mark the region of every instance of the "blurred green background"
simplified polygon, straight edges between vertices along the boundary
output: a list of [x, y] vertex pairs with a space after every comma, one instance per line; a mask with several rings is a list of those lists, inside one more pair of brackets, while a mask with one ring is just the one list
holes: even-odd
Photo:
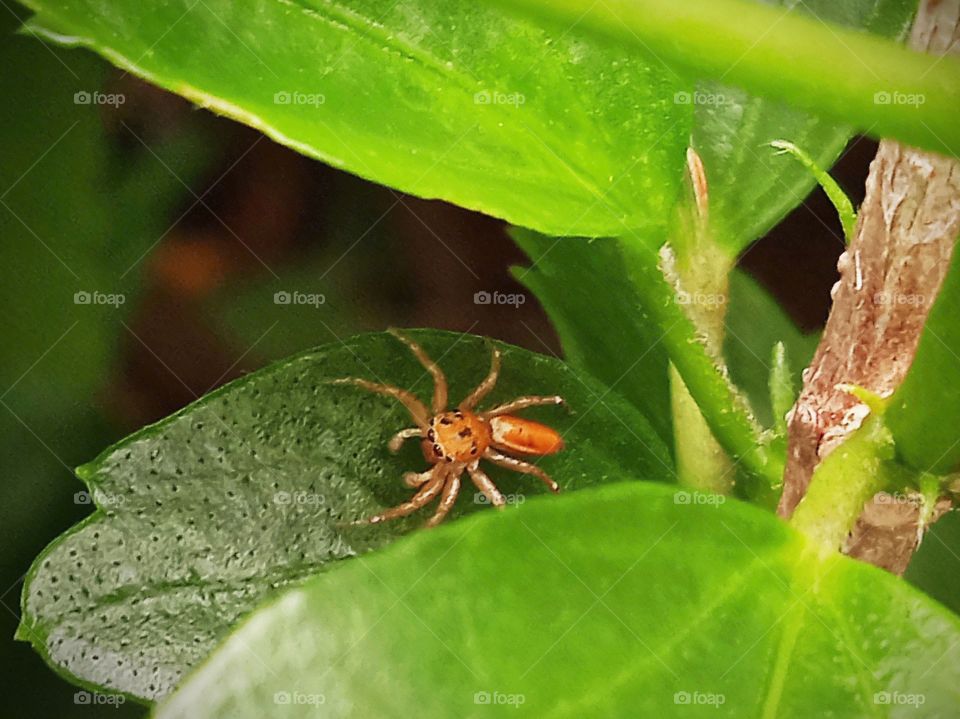
[[[448, 205], [406, 196], [312, 162], [240, 125], [215, 117], [111, 67], [88, 52], [52, 47], [16, 30], [26, 12], [0, 0], [0, 56], [4, 70], [0, 114], [0, 286], [4, 321], [0, 352], [0, 604], [1, 710], [9, 716], [114, 717], [143, 715], [138, 706], [90, 705], [23, 643], [13, 643], [23, 575], [46, 543], [90, 512], [91, 504], [71, 470], [120, 437], [181, 407], [220, 384], [294, 351], [385, 326], [429, 326], [490, 335], [544, 353], [559, 354], [558, 342], [533, 296], [519, 307], [475, 304], [476, 291], [524, 293], [507, 269], [527, 261], [497, 221]], [[780, 226], [746, 252], [740, 264], [783, 304], [803, 332], [815, 332], [825, 319], [843, 235], [830, 206], [819, 189]], [[916, 559], [908, 576], [954, 609], [960, 608], [960, 524], [954, 515], [941, 522]], [[875, 144], [861, 139], [853, 143], [835, 170], [841, 183], [858, 202]], [[314, 297], [310, 304], [283, 304], [281, 292]], [[749, 382], [749, 354], [740, 349], [740, 371]], [[740, 308], [731, 321], [749, 316], [749, 308]]]

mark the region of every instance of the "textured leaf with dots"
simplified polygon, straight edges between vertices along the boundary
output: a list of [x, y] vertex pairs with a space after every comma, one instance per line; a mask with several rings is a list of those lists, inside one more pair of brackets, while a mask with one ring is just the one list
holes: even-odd
[[[343, 559], [368, 552], [421, 525], [430, 509], [403, 522], [373, 527], [350, 527], [343, 523], [404, 501], [411, 492], [401, 484], [401, 473], [426, 467], [415, 441], [393, 458], [384, 445], [393, 432], [412, 424], [398, 404], [350, 386], [330, 385], [330, 378], [357, 376], [412, 388], [423, 398], [430, 397], [430, 378], [398, 340], [379, 332], [309, 351], [242, 378], [112, 447], [78, 470], [99, 507], [93, 515], [53, 543], [36, 562], [25, 583], [20, 638], [30, 641], [55, 669], [77, 682], [150, 700], [165, 696], [241, 617], [276, 589], [294, 584]], [[669, 454], [645, 418], [615, 393], [588, 377], [577, 375], [561, 361], [502, 344], [502, 378], [488, 400], [491, 404], [528, 393], [564, 394], [570, 408], [546, 407], [522, 413], [555, 426], [565, 436], [567, 450], [539, 461], [567, 491], [622, 477], [622, 467], [632, 467], [636, 476], [672, 478]], [[435, 331], [411, 332], [442, 365], [451, 381], [451, 401], [457, 401], [486, 374], [490, 349], [480, 337]], [[546, 492], [538, 480], [489, 468], [491, 476], [506, 495], [527, 496]], [[476, 501], [473, 489], [464, 490], [451, 516], [493, 510]]]
[[505, 516], [477, 515], [437, 531], [409, 537], [366, 559], [346, 564], [289, 591], [242, 624], [157, 710], [157, 719], [311, 719], [315, 717], [446, 717], [485, 719], [496, 717], [711, 719], [807, 719], [811, 717], [894, 719], [956, 717], [960, 699], [960, 619], [890, 573], [821, 549], [772, 515], [748, 504], [647, 482], [625, 482], [554, 498], [540, 498]]

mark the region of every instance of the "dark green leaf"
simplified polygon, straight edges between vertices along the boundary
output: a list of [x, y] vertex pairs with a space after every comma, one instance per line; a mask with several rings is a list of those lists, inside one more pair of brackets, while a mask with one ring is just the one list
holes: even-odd
[[925, 536], [920, 547], [911, 560], [904, 577], [913, 584], [960, 615], [960, 513], [952, 511], [932, 526]]
[[914, 53], [876, 36], [746, 0], [690, 0], [680, 3], [667, 0], [608, 0], [598, 4], [585, 0], [495, 0], [497, 4], [544, 19], [552, 27], [569, 27], [570, 23], [636, 52], [653, 52], [676, 71], [741, 87], [757, 96], [788, 103], [793, 107], [848, 124], [873, 137], [889, 137], [944, 154], [955, 155], [960, 144], [960, 126], [955, 121], [956, 107], [960, 106], [960, 59]]
[[627, 483], [549, 501], [546, 497], [498, 517], [488, 512], [437, 532], [420, 534], [295, 589], [251, 616], [157, 712], [160, 719], [282, 716], [396, 716], [677, 717], [950, 716], [960, 699], [960, 620], [897, 578], [834, 553], [824, 554], [770, 514], [714, 495], [692, 494], [649, 483]]
[[[768, 231], [791, 210], [802, 203], [817, 181], [811, 171], [792, 159], [780, 156], [769, 144], [774, 140], [785, 139], [799, 146], [821, 167], [830, 168], [854, 132], [851, 127], [817, 115], [802, 111], [781, 102], [752, 95], [740, 89], [715, 82], [705, 82], [689, 97], [695, 105], [693, 143], [704, 162], [710, 188], [710, 215], [717, 240], [734, 255]], [[779, 6], [802, 15], [811, 15], [824, 21], [896, 39], [905, 36], [917, 4], [915, 0], [808, 0], [801, 3], [767, 0], [765, 4]]]
[[[198, 662], [239, 618], [277, 588], [295, 583], [341, 560], [380, 547], [425, 521], [423, 515], [405, 523], [357, 527], [342, 524], [407, 500], [412, 492], [401, 484], [401, 474], [426, 467], [418, 446], [411, 441], [398, 458], [389, 456], [385, 444], [391, 435], [412, 422], [393, 402], [351, 386], [329, 385], [328, 380], [349, 375], [387, 381], [429, 397], [429, 378], [403, 346], [391, 336], [373, 333], [305, 353], [250, 375], [215, 392], [177, 414], [130, 437], [78, 470], [98, 504], [97, 513], [49, 547], [33, 566], [25, 588], [21, 638], [29, 638], [53, 666], [80, 681], [149, 699], [165, 695], [187, 670]], [[641, 414], [590, 377], [580, 377], [557, 360], [504, 345], [502, 378], [488, 401], [496, 402], [529, 393], [561, 394], [569, 401], [569, 410], [555, 407], [524, 412], [559, 429], [568, 449], [538, 461], [567, 491], [619, 478], [618, 466], [637, 466], [638, 476], [670, 476], [669, 454]], [[490, 350], [479, 337], [432, 331], [414, 334], [447, 371], [455, 401], [486, 374]], [[504, 494], [525, 497], [547, 491], [538, 480], [491, 471]], [[483, 509], [472, 489], [464, 489], [454, 515]]]
[[[894, 437], [898, 455], [918, 470], [943, 474], [960, 469], [960, 442], [957, 437], [960, 426], [960, 324], [957, 320], [960, 315], [960, 253], [954, 252], [950, 268], [925, 324], [916, 355], [906, 378], [891, 398], [885, 419]], [[900, 299], [919, 303], [930, 302], [931, 298], [917, 295]]]
[[724, 353], [732, 380], [748, 397], [752, 409], [765, 427], [773, 427], [775, 418], [772, 410], [769, 386], [772, 365], [770, 361], [775, 346], [779, 341], [784, 344], [788, 366], [798, 372], [793, 381], [798, 387], [799, 371], [808, 365], [818, 342], [818, 334], [804, 335], [771, 295], [751, 277], [742, 271], [733, 271], [730, 276], [729, 300], [724, 341]]
[[415, 195], [440, 198], [551, 233], [599, 235], [663, 225], [681, 177], [683, 149], [689, 136], [692, 108], [673, 103], [680, 82], [650, 56], [610, 49], [570, 32], [552, 33], [471, 0], [353, 0], [349, 3], [314, 0], [174, 0], [162, 3], [121, 0], [104, 5], [100, 0], [24, 0], [38, 15], [33, 26], [91, 47], [120, 66], [207, 107], [252, 126], [305, 154]]
[[532, 291], [545, 308], [561, 339], [565, 358], [572, 365], [592, 374], [631, 402], [647, 416], [665, 444], [672, 447], [673, 440], [666, 352], [660, 341], [661, 332], [643, 309], [638, 294], [627, 273], [618, 241], [613, 239], [552, 238], [516, 228], [512, 233], [513, 238], [530, 258], [531, 268], [514, 268], [514, 276]]

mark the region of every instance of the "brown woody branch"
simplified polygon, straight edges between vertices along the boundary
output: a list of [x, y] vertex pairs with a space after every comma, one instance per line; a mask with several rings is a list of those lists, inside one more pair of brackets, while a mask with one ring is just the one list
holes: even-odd
[[[841, 384], [858, 385], [886, 397], [903, 381], [915, 354], [926, 317], [944, 279], [960, 227], [960, 161], [884, 140], [871, 166], [854, 239], [837, 264], [841, 277], [832, 292], [833, 306], [820, 344], [804, 377], [803, 388], [791, 415], [788, 428], [788, 456], [779, 514], [788, 518], [803, 498], [817, 464], [859, 426], [869, 410], [853, 396], [836, 388]], [[922, 537], [919, 502], [891, 501], [890, 497], [878, 495], [865, 508], [845, 547], [848, 554], [898, 574], [903, 572]], [[960, 0], [923, 0], [909, 41], [912, 49], [941, 55], [960, 51]], [[949, 500], [938, 501], [933, 520], [949, 509]]]

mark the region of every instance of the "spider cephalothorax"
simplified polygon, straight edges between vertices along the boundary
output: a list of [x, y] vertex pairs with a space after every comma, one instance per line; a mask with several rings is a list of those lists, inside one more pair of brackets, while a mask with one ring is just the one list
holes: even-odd
[[419, 490], [409, 501], [360, 522], [377, 523], [411, 514], [439, 496], [439, 506], [426, 525], [433, 526], [441, 522], [453, 506], [461, 486], [461, 476], [465, 470], [490, 504], [500, 509], [507, 501], [491, 480], [478, 466], [481, 458], [503, 467], [536, 476], [546, 483], [553, 492], [559, 491], [558, 485], [538, 466], [509, 455], [514, 452], [526, 455], [549, 455], [563, 449], [563, 440], [556, 431], [542, 424], [513, 416], [511, 412], [534, 406], [563, 404], [560, 396], [525, 396], [485, 411], [474, 411], [477, 404], [493, 389], [499, 375], [500, 351], [493, 347], [490, 373], [454, 410], [447, 410], [447, 384], [444, 374], [417, 343], [395, 330], [389, 331], [408, 346], [434, 380], [434, 392], [430, 411], [408, 390], [355, 378], [344, 378], [333, 382], [354, 384], [369, 391], [393, 397], [405, 405], [417, 426], [397, 432], [387, 444], [392, 453], [398, 451], [405, 439], [421, 437], [424, 457], [434, 466], [422, 473], [411, 472], [404, 475], [405, 485]]

